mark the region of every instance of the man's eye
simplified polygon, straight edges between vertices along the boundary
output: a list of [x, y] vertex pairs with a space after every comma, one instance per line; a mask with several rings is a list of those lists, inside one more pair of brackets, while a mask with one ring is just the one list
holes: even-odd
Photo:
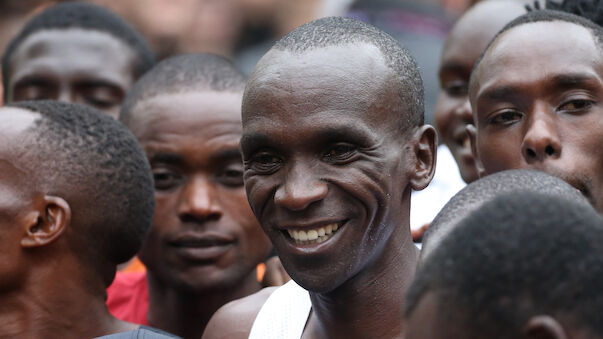
[[225, 168], [222, 172], [218, 174], [218, 180], [223, 184], [227, 186], [232, 186], [237, 187], [243, 185], [243, 170], [238, 168]]
[[442, 87], [448, 96], [455, 97], [467, 96], [468, 94], [468, 85], [466, 82], [460, 81], [455, 81], [457, 82], [453, 82], [446, 84], [445, 83]]
[[323, 156], [324, 159], [330, 162], [339, 162], [347, 160], [355, 154], [356, 148], [355, 146], [348, 144], [336, 144], [325, 152]]
[[282, 159], [272, 154], [263, 152], [252, 156], [250, 160], [246, 162], [246, 167], [252, 170], [254, 170], [261, 174], [269, 174], [275, 171], [280, 167], [282, 163]]
[[163, 169], [154, 169], [153, 172], [154, 181], [156, 190], [167, 190], [177, 186], [181, 178], [181, 176], [171, 171]]
[[499, 113], [494, 116], [490, 119], [490, 123], [495, 124], [502, 125], [506, 125], [514, 123], [522, 119], [523, 115], [521, 113], [513, 111], [505, 111], [500, 113]]
[[565, 111], [574, 112], [585, 110], [590, 108], [596, 104], [594, 101], [583, 99], [580, 99], [576, 100], [572, 100], [563, 104], [559, 107], [559, 110]]

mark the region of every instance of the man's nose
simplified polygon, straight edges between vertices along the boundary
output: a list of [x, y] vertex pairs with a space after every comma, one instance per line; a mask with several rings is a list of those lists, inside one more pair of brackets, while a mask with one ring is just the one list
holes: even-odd
[[310, 205], [325, 198], [328, 192], [327, 183], [319, 179], [316, 179], [310, 168], [296, 163], [286, 175], [285, 181], [277, 190], [274, 197], [276, 205], [280, 206], [293, 211], [298, 211], [306, 209]]
[[454, 112], [457, 117], [461, 120], [467, 124], [471, 124], [473, 123], [473, 119], [471, 107], [470, 103], [469, 98], [466, 98], [461, 105], [456, 108]]
[[543, 110], [534, 113], [523, 140], [522, 147], [522, 154], [527, 163], [532, 163], [560, 157], [562, 148], [560, 139], [558, 134], [556, 122], [552, 112], [548, 113]]
[[222, 211], [216, 195], [216, 189], [213, 184], [208, 178], [202, 177], [193, 177], [187, 184], [181, 194], [178, 212], [180, 219], [190, 221], [191, 219], [196, 221], [217, 220], [222, 216]]

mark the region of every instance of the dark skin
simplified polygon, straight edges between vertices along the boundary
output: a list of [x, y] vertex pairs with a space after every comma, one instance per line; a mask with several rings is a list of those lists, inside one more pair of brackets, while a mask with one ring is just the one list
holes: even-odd
[[[312, 310], [302, 338], [334, 338], [401, 337], [403, 333], [402, 310], [405, 289], [412, 279], [418, 253], [410, 237], [409, 222], [410, 191], [426, 187], [434, 173], [436, 134], [431, 126], [410, 127], [404, 134], [400, 128], [400, 114], [406, 114], [398, 95], [398, 85], [391, 69], [387, 67], [380, 51], [370, 44], [357, 43], [316, 49], [299, 54], [271, 50], [262, 60], [251, 77], [243, 104], [243, 135], [241, 142], [245, 164], [245, 184], [250, 205], [263, 228], [270, 238], [286, 270], [297, 283], [310, 291]], [[226, 306], [210, 321], [204, 338], [242, 338], [247, 336], [256, 315], [271, 291], [262, 292]], [[311, 238], [311, 231], [335, 223], [339, 228], [321, 241], [295, 241], [288, 231], [305, 231]]]
[[[601, 50], [597, 47], [590, 31], [578, 25], [565, 22], [555, 21], [522, 25], [510, 30], [499, 37], [486, 55], [479, 67], [470, 92], [476, 125], [469, 128], [475, 155], [480, 159], [478, 166], [484, 175], [508, 169], [522, 168], [540, 170], [560, 177], [582, 192], [599, 212], [603, 214], [603, 154], [601, 150], [603, 139], [603, 64]], [[559, 42], [560, 33], [568, 39]]]
[[133, 49], [117, 38], [104, 32], [73, 28], [58, 30], [44, 30], [34, 33], [24, 40], [15, 51], [9, 62], [10, 70], [9, 88], [5, 89], [9, 102], [28, 100], [47, 99], [79, 103], [91, 106], [117, 118], [123, 100], [127, 91], [134, 84], [136, 55]]
[[148, 320], [150, 325], [187, 338], [200, 338], [207, 323], [215, 311], [226, 303], [256, 292], [262, 288], [256, 277], [255, 267], [268, 256], [271, 245], [252, 213], [248, 203], [243, 185], [243, 165], [239, 149], [241, 130], [240, 108], [242, 92], [220, 92], [205, 91], [161, 95], [139, 102], [133, 110], [134, 120], [130, 127], [144, 148], [154, 173], [156, 194], [156, 207], [152, 228], [139, 254], [146, 266], [149, 286], [149, 303]]
[[[472, 339], [483, 338], [484, 336], [473, 334], [470, 329], [463, 325], [471, 323], [466, 321], [462, 314], [463, 310], [457, 307], [452, 310], [449, 303], [440, 304], [437, 293], [429, 290], [420, 300], [406, 320], [408, 330], [404, 339], [452, 339], [461, 338]], [[598, 338], [592, 332], [575, 325], [575, 322], [562, 316], [545, 314], [540, 314], [532, 316], [525, 320], [524, 325], [515, 333], [510, 333], [514, 338], [529, 339], [575, 339]], [[488, 337], [496, 337], [500, 333], [489, 333]]]
[[518, 2], [502, 1], [488, 1], [476, 5], [463, 15], [455, 25], [447, 39], [442, 53], [439, 73], [440, 91], [434, 113], [436, 126], [440, 136], [453, 155], [458, 166], [462, 177], [465, 182], [470, 183], [478, 179], [478, 175], [468, 136], [465, 129], [466, 125], [473, 123], [472, 113], [469, 101], [468, 90], [470, 76], [474, 65], [481, 53], [488, 43], [503, 26], [516, 17], [526, 12], [522, 4]]
[[107, 280], [95, 269], [91, 269], [82, 262], [80, 253], [75, 253], [68, 243], [69, 230], [80, 217], [75, 209], [77, 204], [68, 204], [71, 199], [48, 194], [48, 185], [36, 176], [36, 169], [41, 165], [31, 156], [23, 156], [27, 151], [22, 144], [30, 132], [26, 130], [40, 117], [37, 113], [13, 108], [0, 108], [0, 132], [0, 240], [3, 249], [0, 270], [2, 277], [0, 284], [0, 323], [7, 325], [0, 327], [0, 338], [74, 338], [93, 337], [135, 329], [136, 325], [123, 322], [111, 316], [105, 305]]

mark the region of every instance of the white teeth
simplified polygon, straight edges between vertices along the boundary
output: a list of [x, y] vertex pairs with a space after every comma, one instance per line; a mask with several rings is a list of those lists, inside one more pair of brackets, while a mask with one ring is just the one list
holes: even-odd
[[320, 243], [325, 241], [332, 236], [330, 235], [339, 229], [338, 223], [333, 223], [328, 225], [314, 229], [306, 230], [287, 230], [288, 234], [298, 243], [306, 242], [311, 243], [317, 242]]

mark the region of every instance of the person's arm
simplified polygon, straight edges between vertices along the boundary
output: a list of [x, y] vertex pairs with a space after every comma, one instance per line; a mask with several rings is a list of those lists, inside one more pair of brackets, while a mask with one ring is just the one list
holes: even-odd
[[213, 315], [205, 329], [202, 339], [244, 339], [248, 338], [250, 332], [254, 321], [265, 301], [276, 288], [276, 287], [265, 288], [256, 293], [241, 299], [235, 300], [223, 306]]

